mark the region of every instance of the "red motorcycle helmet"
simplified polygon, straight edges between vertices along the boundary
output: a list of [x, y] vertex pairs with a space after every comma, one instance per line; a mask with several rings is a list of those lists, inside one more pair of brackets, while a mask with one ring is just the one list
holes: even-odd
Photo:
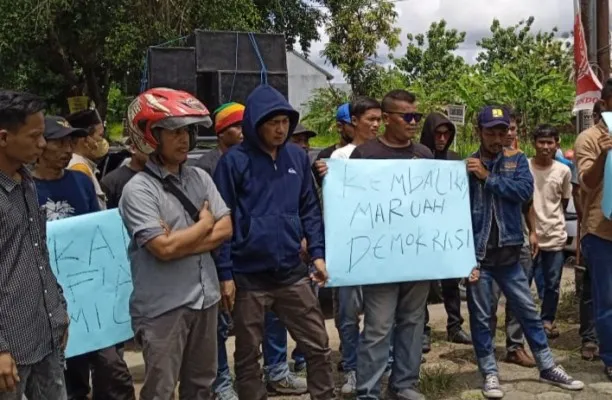
[[[174, 130], [189, 126], [201, 125], [208, 128], [213, 125], [208, 109], [196, 98], [187, 92], [166, 88], [151, 88], [134, 99], [128, 108], [127, 117], [128, 134], [135, 146], [142, 152], [148, 155], [154, 153], [159, 145], [159, 131], [155, 128]], [[196, 130], [192, 129], [190, 133], [190, 150], [194, 149], [196, 142]]]

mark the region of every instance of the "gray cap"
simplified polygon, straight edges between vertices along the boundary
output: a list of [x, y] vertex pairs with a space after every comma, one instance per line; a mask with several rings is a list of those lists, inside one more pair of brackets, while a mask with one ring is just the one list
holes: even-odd
[[316, 132], [312, 131], [313, 130], [308, 129], [302, 125], [303, 124], [298, 123], [293, 133], [293, 135], [304, 134], [306, 134], [308, 138], [311, 138], [317, 136]]

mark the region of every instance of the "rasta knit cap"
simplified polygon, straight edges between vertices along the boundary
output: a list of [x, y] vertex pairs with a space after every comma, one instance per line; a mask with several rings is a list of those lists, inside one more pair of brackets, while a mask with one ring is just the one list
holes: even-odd
[[214, 125], [215, 133], [218, 134], [222, 132], [226, 129], [231, 126], [242, 122], [245, 108], [245, 106], [241, 104], [233, 102], [229, 102], [231, 103], [226, 103], [217, 108], [214, 112]]

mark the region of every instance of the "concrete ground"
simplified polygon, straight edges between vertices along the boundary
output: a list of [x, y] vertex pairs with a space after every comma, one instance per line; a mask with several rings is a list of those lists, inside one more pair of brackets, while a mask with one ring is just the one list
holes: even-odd
[[[582, 360], [579, 353], [581, 342], [578, 334], [577, 315], [578, 304], [571, 292], [573, 288], [574, 270], [566, 268], [564, 272], [563, 294], [560, 304], [558, 325], [561, 331], [561, 337], [550, 342], [557, 360], [573, 376], [584, 381], [587, 387], [581, 392], [571, 393], [539, 382], [537, 369], [526, 369], [499, 361], [500, 376], [506, 392], [505, 400], [586, 400], [612, 399], [612, 384], [606, 380], [601, 362], [587, 362]], [[441, 399], [448, 400], [470, 400], [483, 399], [480, 390], [482, 379], [477, 370], [472, 347], [448, 343], [445, 335], [446, 314], [442, 304], [429, 305], [434, 340], [431, 352], [425, 356], [426, 362], [421, 369], [421, 389], [429, 400]], [[144, 367], [141, 354], [137, 352], [126, 352], [126, 359], [135, 380], [137, 394], [140, 389], [144, 374]], [[340, 357], [338, 351], [339, 343], [338, 334], [332, 319], [328, 319], [326, 323], [333, 355], [334, 366]], [[498, 359], [503, 359], [505, 352], [504, 344], [503, 317], [499, 317], [500, 325], [496, 336]], [[233, 370], [234, 337], [227, 342], [230, 365]], [[277, 396], [278, 400], [297, 400], [301, 397]], [[462, 315], [467, 319], [467, 308], [464, 302], [462, 306]], [[338, 388], [342, 383], [342, 375], [336, 372]], [[498, 315], [502, 316], [504, 309], [501, 303]], [[296, 344], [290, 339], [290, 352]], [[469, 326], [467, 321], [463, 328], [468, 330]]]

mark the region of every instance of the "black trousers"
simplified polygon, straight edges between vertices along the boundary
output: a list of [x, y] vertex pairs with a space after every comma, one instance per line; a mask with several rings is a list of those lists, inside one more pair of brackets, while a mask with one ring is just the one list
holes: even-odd
[[114, 346], [89, 353], [66, 359], [66, 370], [64, 371], [68, 400], [87, 400], [90, 389], [90, 371], [93, 389], [92, 400], [135, 400], [135, 393], [132, 378], [126, 363], [123, 358], [123, 344]]
[[582, 339], [582, 343], [598, 343], [595, 327], [593, 312], [593, 304], [590, 273], [588, 266], [587, 267], [583, 274], [581, 295], [580, 304], [580, 322], [579, 333]]
[[[461, 315], [461, 300], [459, 286], [460, 279], [447, 279], [441, 280], [442, 294], [445, 308], [447, 315], [447, 333], [450, 335], [456, 334], [461, 328], [464, 321], [463, 317]], [[424, 334], [430, 336], [431, 332], [431, 328], [429, 325], [429, 313], [426, 305]]]

